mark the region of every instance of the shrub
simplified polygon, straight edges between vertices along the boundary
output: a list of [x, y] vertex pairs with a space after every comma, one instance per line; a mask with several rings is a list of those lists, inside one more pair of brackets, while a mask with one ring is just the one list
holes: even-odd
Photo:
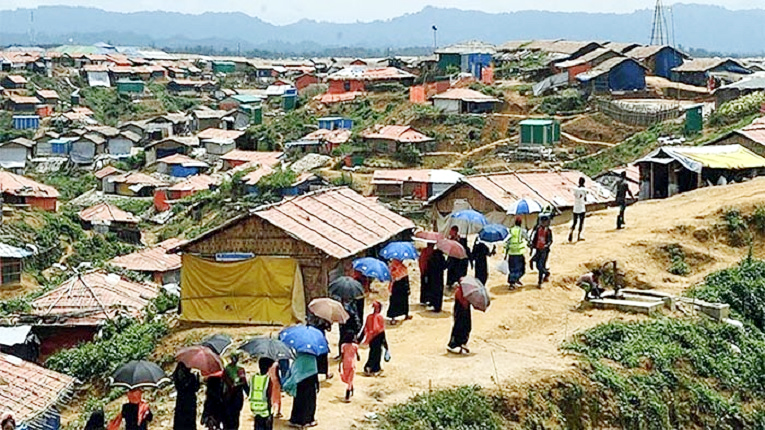
[[133, 321], [126, 324], [120, 321], [115, 324], [119, 326], [107, 325], [104, 330], [104, 337], [91, 342], [83, 343], [76, 347], [59, 351], [46, 361], [46, 367], [59, 372], [73, 376], [83, 381], [87, 381], [92, 378], [105, 376], [127, 361], [145, 359], [155, 348], [158, 340], [168, 333], [168, 325], [163, 321], [144, 323]]
[[152, 206], [154, 202], [150, 199], [130, 198], [126, 198], [115, 202], [115, 205], [119, 208], [123, 210], [139, 216], [145, 214]]
[[428, 430], [432, 429], [447, 430], [500, 430], [499, 417], [493, 412], [490, 399], [480, 391], [480, 387], [474, 386], [438, 391], [431, 393], [418, 395], [407, 402], [393, 407], [384, 414], [380, 427], [384, 430]]
[[680, 245], [676, 244], [671, 244], [666, 247], [666, 250], [669, 255], [671, 261], [671, 265], [668, 269], [669, 272], [675, 275], [684, 276], [688, 275], [690, 273], [690, 269], [689, 265], [685, 261], [685, 253]]
[[543, 98], [543, 99], [540, 105], [540, 110], [545, 113], [551, 115], [563, 112], [567, 112], [578, 111], [582, 109], [586, 106], [586, 101], [577, 90], [570, 89], [563, 91], [559, 94]]
[[765, 295], [765, 262], [758, 260], [746, 259], [737, 266], [708, 275], [703, 284], [692, 289], [688, 295], [712, 302], [720, 302], [729, 304], [732, 311], [761, 330], [765, 330], [765, 303], [763, 299]]
[[413, 166], [414, 165], [420, 165], [422, 162], [422, 154], [415, 148], [412, 145], [406, 144], [398, 148], [398, 149], [393, 155], [393, 159], [402, 163]]
[[710, 117], [710, 124], [715, 125], [723, 125], [732, 123], [749, 115], [758, 114], [763, 103], [765, 103], [765, 92], [756, 92], [725, 103]]

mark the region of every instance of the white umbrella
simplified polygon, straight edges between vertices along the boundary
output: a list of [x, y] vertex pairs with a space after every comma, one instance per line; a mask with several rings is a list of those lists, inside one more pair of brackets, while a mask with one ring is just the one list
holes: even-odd
[[510, 208], [507, 212], [507, 214], [512, 215], [523, 215], [542, 212], [543, 208], [542, 205], [536, 201], [532, 199], [527, 198], [523, 198], [515, 202]]

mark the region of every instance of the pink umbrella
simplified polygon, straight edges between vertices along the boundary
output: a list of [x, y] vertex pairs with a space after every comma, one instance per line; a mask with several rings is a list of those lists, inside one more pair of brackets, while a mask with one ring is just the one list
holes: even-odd
[[208, 347], [199, 345], [183, 348], [178, 351], [175, 357], [178, 362], [184, 363], [187, 367], [200, 370], [203, 378], [222, 371], [224, 367], [223, 363], [220, 357]]
[[481, 281], [473, 277], [466, 276], [462, 278], [461, 282], [462, 292], [465, 299], [473, 305], [477, 309], [483, 312], [487, 310], [490, 304], [490, 298], [485, 287]]
[[344, 324], [350, 317], [349, 315], [340, 302], [329, 298], [318, 298], [310, 301], [308, 308], [313, 314], [332, 323], [337, 323]]
[[419, 231], [414, 234], [415, 238], [430, 242], [436, 242], [445, 239], [444, 235], [440, 233], [431, 231]]
[[450, 257], [460, 259], [464, 259], [468, 258], [467, 252], [465, 248], [458, 242], [453, 240], [445, 239], [441, 239], [436, 242], [436, 248], [444, 253]]

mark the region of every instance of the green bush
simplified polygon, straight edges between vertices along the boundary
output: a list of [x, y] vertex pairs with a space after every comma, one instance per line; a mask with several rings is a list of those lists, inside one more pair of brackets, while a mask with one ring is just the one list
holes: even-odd
[[158, 341], [168, 333], [168, 325], [163, 321], [144, 323], [133, 321], [126, 324], [120, 321], [118, 327], [108, 326], [104, 329], [105, 336], [101, 339], [81, 344], [74, 348], [62, 350], [47, 359], [45, 366], [53, 370], [73, 376], [83, 381], [87, 381], [95, 377], [105, 377], [121, 365], [129, 361], [145, 359], [155, 348]]
[[586, 101], [577, 90], [571, 89], [567, 89], [556, 95], [544, 97], [540, 105], [540, 110], [546, 114], [553, 115], [560, 113], [578, 111], [583, 109], [586, 105]]
[[432, 393], [417, 395], [406, 403], [394, 406], [383, 415], [380, 428], [384, 430], [429, 430], [433, 429], [446, 430], [500, 430], [500, 420], [492, 410], [491, 400], [481, 392], [480, 387], [474, 386], [438, 391]]
[[690, 273], [690, 269], [689, 265], [685, 261], [685, 253], [682, 247], [678, 244], [671, 244], [666, 247], [666, 251], [670, 257], [671, 263], [670, 267], [667, 269], [670, 273], [681, 276], [685, 276]]
[[88, 172], [76, 171], [72, 172], [66, 171], [59, 171], [50, 173], [31, 175], [34, 179], [57, 189], [60, 194], [59, 200], [65, 202], [73, 199], [95, 188], [97, 184], [97, 180], [93, 174]]
[[415, 148], [411, 145], [407, 144], [404, 144], [392, 155], [395, 160], [410, 166], [414, 166], [422, 164], [422, 154]]
[[96, 267], [111, 259], [117, 256], [131, 253], [135, 251], [138, 247], [121, 242], [116, 235], [112, 233], [108, 233], [104, 235], [96, 234], [78, 241], [73, 244], [74, 252], [66, 261], [69, 266], [74, 267], [83, 262], [90, 262]]
[[765, 330], [765, 275], [765, 262], [752, 259], [746, 259], [737, 266], [708, 275], [705, 279], [704, 283], [691, 289], [688, 295], [712, 302], [720, 302], [729, 304], [733, 312], [745, 320], [752, 323], [760, 330]]
[[153, 201], [150, 199], [126, 198], [115, 202], [115, 205], [119, 208], [123, 210], [131, 213], [135, 215], [140, 216], [147, 212], [153, 205]]
[[723, 125], [732, 123], [753, 114], [758, 114], [763, 103], [765, 103], [765, 92], [756, 92], [725, 103], [711, 115], [709, 123], [712, 125]]
[[281, 168], [276, 170], [272, 173], [261, 178], [258, 182], [259, 189], [266, 191], [274, 191], [291, 187], [297, 178], [297, 174], [290, 169], [283, 169]]

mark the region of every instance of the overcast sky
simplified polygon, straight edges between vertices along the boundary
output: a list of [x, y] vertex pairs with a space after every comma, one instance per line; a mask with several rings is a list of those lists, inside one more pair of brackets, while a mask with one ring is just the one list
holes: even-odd
[[[520, 10], [537, 9], [561, 11], [624, 12], [653, 7], [655, 0], [390, 0], [176, 0], [0, 0], [0, 9], [11, 9], [50, 5], [88, 6], [122, 12], [152, 10], [163, 10], [190, 13], [200, 13], [208, 11], [239, 11], [276, 24], [288, 24], [305, 18], [323, 21], [342, 22], [365, 21], [392, 18], [407, 13], [417, 12], [427, 5], [494, 12], [507, 12]], [[721, 5], [731, 9], [765, 8], [765, 0], [688, 0], [687, 3], [701, 3]], [[674, 3], [670, 0], [665, 0], [665, 4]]]

